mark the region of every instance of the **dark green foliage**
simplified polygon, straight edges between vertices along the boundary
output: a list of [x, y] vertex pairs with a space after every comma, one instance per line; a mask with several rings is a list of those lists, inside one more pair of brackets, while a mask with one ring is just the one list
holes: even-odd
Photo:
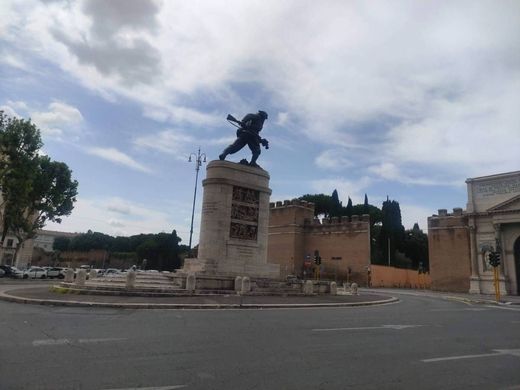
[[352, 201], [350, 197], [348, 197], [348, 202], [346, 207], [344, 210], [344, 215], [348, 216], [349, 220], [350, 221], [353, 214], [353, 208]]
[[53, 246], [53, 250], [56, 251], [61, 251], [61, 252], [69, 250], [71, 239], [67, 237], [56, 237], [54, 240]]
[[333, 201], [331, 196], [323, 194], [317, 194], [313, 195], [307, 194], [299, 198], [299, 199], [314, 203], [315, 207], [315, 211], [314, 212], [315, 216], [331, 217], [331, 211], [333, 208]]
[[47, 221], [61, 222], [61, 217], [70, 214], [76, 199], [78, 182], [72, 179], [71, 171], [65, 163], [53, 161], [48, 156], [41, 156], [37, 153], [43, 145], [39, 131], [31, 121], [8, 117], [0, 110], [0, 184], [3, 202], [0, 208], [3, 212], [2, 219], [2, 241], [9, 232], [17, 237], [19, 244], [27, 239], [35, 236], [37, 230], [43, 228]]
[[395, 254], [397, 250], [401, 248], [404, 237], [404, 228], [402, 224], [401, 213], [399, 203], [393, 200], [391, 201], [387, 198], [382, 207], [382, 224], [378, 239], [378, 246], [382, 256], [382, 258], [378, 261], [382, 264], [388, 265], [388, 259], [390, 256], [390, 263], [392, 266], [392, 259], [395, 263]]
[[171, 270], [181, 267], [181, 253], [187, 252], [186, 245], [179, 246], [180, 239], [174, 229], [171, 234], [166, 233], [150, 234], [141, 234], [128, 237], [113, 237], [109, 235], [89, 230], [88, 232], [74, 237], [68, 244], [65, 249], [58, 249], [61, 250], [81, 251], [98, 250], [105, 250], [109, 252], [111, 257], [117, 257], [117, 253], [126, 258], [131, 252], [136, 254], [138, 262], [142, 263], [143, 258], [147, 260], [147, 269]]
[[368, 214], [369, 212], [369, 206], [367, 194], [365, 194], [363, 208], [363, 214]]
[[341, 217], [343, 209], [342, 204], [339, 200], [338, 192], [335, 188], [332, 194], [329, 214], [330, 217]]
[[413, 269], [418, 269], [421, 262], [424, 269], [429, 270], [428, 246], [428, 236], [420, 229], [418, 224], [416, 222], [411, 230], [406, 230], [404, 236], [404, 240], [402, 244], [402, 252], [411, 260]]

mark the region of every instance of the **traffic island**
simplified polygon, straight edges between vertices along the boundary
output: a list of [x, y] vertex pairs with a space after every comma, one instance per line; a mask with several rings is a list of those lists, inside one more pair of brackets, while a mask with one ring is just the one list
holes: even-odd
[[340, 307], [350, 307], [385, 304], [398, 302], [397, 298], [383, 294], [339, 295], [286, 296], [260, 295], [243, 295], [235, 293], [225, 294], [202, 294], [187, 296], [150, 297], [142, 296], [92, 295], [53, 292], [48, 286], [40, 286], [36, 287], [30, 287], [6, 289], [0, 293], [0, 299], [13, 302], [32, 304], [60, 306], [104, 307], [115, 308], [146, 309], [251, 309], [284, 308]]

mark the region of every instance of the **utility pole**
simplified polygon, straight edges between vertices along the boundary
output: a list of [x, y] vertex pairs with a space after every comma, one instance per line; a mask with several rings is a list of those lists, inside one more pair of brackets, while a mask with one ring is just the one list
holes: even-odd
[[188, 161], [192, 163], [192, 156], [194, 157], [196, 166], [195, 168], [196, 172], [195, 187], [194, 192], [192, 212], [191, 221], [190, 232], [189, 245], [189, 249], [191, 252], [192, 244], [193, 225], [194, 221], [194, 214], [196, 198], [198, 181], [198, 176], [201, 165], [206, 162], [206, 157], [205, 153], [201, 153], [199, 146], [197, 154], [193, 153], [190, 154]]

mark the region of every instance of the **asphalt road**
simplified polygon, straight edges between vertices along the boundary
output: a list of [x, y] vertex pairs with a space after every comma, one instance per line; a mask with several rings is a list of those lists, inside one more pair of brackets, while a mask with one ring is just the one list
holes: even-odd
[[402, 295], [399, 303], [382, 306], [347, 308], [280, 309], [266, 310], [143, 310], [78, 308], [26, 305], [0, 301], [0, 389], [134, 389], [138, 388], [171, 389], [492, 389], [520, 389], [520, 306], [475, 305], [433, 298]]

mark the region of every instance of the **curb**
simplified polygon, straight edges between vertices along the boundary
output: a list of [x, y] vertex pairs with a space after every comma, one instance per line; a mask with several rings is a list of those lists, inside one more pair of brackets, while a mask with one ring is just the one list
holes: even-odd
[[290, 308], [349, 307], [353, 307], [379, 305], [389, 304], [399, 302], [398, 298], [392, 296], [384, 300], [359, 302], [337, 303], [286, 304], [181, 304], [151, 303], [109, 303], [97, 302], [75, 301], [66, 301], [46, 299], [23, 298], [8, 294], [5, 292], [0, 292], [0, 300], [18, 303], [55, 306], [84, 307], [98, 307], [111, 308], [134, 309], [267, 309]]
[[[493, 299], [488, 299], [458, 296], [456, 295], [430, 294], [426, 292], [422, 292], [413, 293], [405, 291], [394, 291], [391, 293], [406, 295], [420, 296], [439, 299], [457, 301], [466, 303], [481, 304], [491, 304], [501, 306], [520, 305], [520, 302], [515, 302], [507, 301], [503, 300], [498, 302]], [[374, 289], [368, 289], [365, 291], [369, 292], [378, 293], [378, 291]], [[383, 293], [391, 294], [387, 291], [381, 292]]]

